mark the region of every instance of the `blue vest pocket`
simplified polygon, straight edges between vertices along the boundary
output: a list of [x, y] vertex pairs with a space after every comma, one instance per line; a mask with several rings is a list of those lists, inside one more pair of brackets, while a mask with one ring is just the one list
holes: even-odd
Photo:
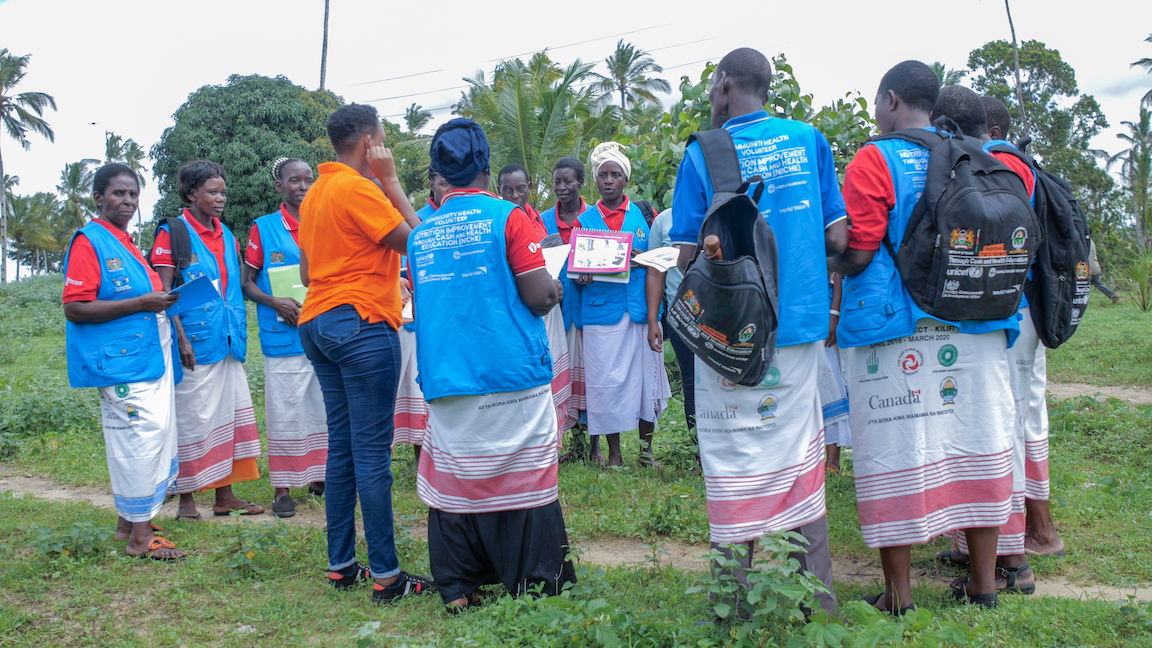
[[861, 331], [877, 329], [885, 325], [889, 317], [904, 308], [891, 303], [888, 297], [889, 284], [885, 282], [871, 281], [854, 284], [844, 292], [841, 309], [844, 313], [842, 324], [847, 331]]
[[135, 335], [131, 336], [108, 341], [103, 346], [103, 353], [100, 363], [104, 372], [108, 374], [120, 375], [132, 373], [138, 371], [140, 361], [138, 357], [145, 346], [145, 342], [142, 335]]

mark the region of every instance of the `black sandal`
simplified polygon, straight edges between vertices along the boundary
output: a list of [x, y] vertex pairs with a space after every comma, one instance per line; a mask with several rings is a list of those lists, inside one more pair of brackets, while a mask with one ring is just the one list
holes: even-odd
[[890, 610], [877, 607], [876, 603], [884, 594], [883, 592], [879, 594], [865, 596], [862, 600], [879, 610], [886, 612], [891, 615], [897, 617], [903, 616], [907, 612], [916, 610], [916, 604], [910, 604], [901, 608], [898, 613]]
[[1035, 582], [1024, 584], [1017, 584], [1019, 574], [1026, 571], [1031, 572], [1030, 565], [1026, 563], [1016, 568], [1012, 568], [996, 567], [997, 573], [1006, 579], [1006, 586], [997, 590], [998, 593], [1013, 593], [1027, 595], [1033, 594], [1036, 590], [1036, 586]]
[[967, 593], [967, 587], [970, 582], [970, 576], [966, 576], [956, 581], [951, 590], [952, 596], [959, 600], [965, 600], [970, 604], [979, 606], [989, 609], [998, 607], [997, 592], [973, 595]]

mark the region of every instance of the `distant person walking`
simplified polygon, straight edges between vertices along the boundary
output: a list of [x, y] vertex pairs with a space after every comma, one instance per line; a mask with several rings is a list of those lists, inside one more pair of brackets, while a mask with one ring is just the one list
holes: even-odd
[[1089, 270], [1091, 278], [1091, 285], [1095, 287], [1111, 300], [1112, 304], [1117, 304], [1121, 300], [1119, 296], [1102, 282], [1102, 268], [1098, 259], [1097, 248], [1094, 240], [1090, 241]]

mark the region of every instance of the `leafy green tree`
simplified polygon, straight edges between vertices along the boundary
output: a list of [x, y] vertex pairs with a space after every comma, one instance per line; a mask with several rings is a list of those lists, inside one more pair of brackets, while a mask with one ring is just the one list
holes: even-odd
[[1074, 68], [1062, 60], [1059, 52], [1038, 41], [1032, 40], [1023, 43], [1019, 50], [1021, 83], [1019, 95], [1023, 97], [1028, 129], [1024, 130], [1015, 84], [1012, 45], [1005, 41], [990, 42], [970, 53], [967, 66], [974, 71], [973, 87], [977, 92], [995, 97], [1007, 105], [1012, 116], [1014, 136], [1032, 138], [1029, 151], [1041, 160], [1047, 169], [1068, 181], [1082, 202], [1091, 202], [1088, 193], [1111, 191], [1114, 183], [1105, 171], [1096, 164], [1097, 152], [1090, 150], [1089, 141], [1109, 125], [1095, 97], [1079, 94]]
[[75, 229], [84, 227], [88, 219], [96, 213], [96, 204], [91, 194], [95, 172], [89, 167], [99, 164], [99, 160], [91, 159], [86, 159], [78, 162], [67, 164], [61, 174], [57, 190], [62, 199], [61, 214]]
[[946, 69], [945, 65], [938, 61], [931, 64], [931, 67], [939, 79], [942, 86], [959, 85], [967, 74], [967, 70]]
[[1131, 212], [1136, 228], [1138, 240], [1141, 246], [1147, 248], [1152, 246], [1149, 236], [1152, 232], [1152, 201], [1150, 201], [1149, 190], [1152, 183], [1152, 112], [1141, 105], [1138, 120], [1134, 122], [1128, 121], [1120, 122], [1129, 132], [1116, 135], [1128, 147], [1109, 158], [1108, 167], [1120, 161], [1120, 174], [1131, 202]]
[[[1148, 57], [1144, 57], [1132, 63], [1130, 67], [1142, 67], [1148, 74], [1152, 74], [1152, 58]], [[1152, 107], [1152, 88], [1142, 97], [1141, 104]], [[1144, 40], [1147, 42], [1152, 43], [1152, 35], [1150, 35]]]
[[663, 69], [648, 53], [621, 39], [617, 44], [615, 52], [605, 60], [609, 75], [591, 74], [598, 80], [594, 87], [606, 94], [619, 93], [621, 110], [627, 110], [630, 104], [634, 106], [645, 101], [660, 104], [655, 92], [671, 93], [671, 85], [664, 79], [650, 77], [650, 75], [662, 73]]
[[414, 138], [420, 130], [424, 128], [432, 119], [432, 114], [428, 111], [422, 110], [422, 106], [413, 103], [410, 107], [406, 109], [404, 118], [408, 129], [408, 135]]
[[232, 75], [225, 85], [205, 86], [194, 92], [173, 116], [175, 124], [167, 129], [149, 152], [161, 196], [153, 211], [153, 219], [179, 215], [184, 205], [178, 195], [178, 171], [183, 164], [194, 159], [209, 159], [222, 165], [227, 175], [228, 202], [223, 218], [243, 246], [254, 219], [271, 212], [279, 202], [271, 175], [271, 165], [278, 157], [297, 157], [315, 167], [320, 162], [336, 159], [324, 127], [330, 114], [344, 102], [341, 98], [326, 90], [309, 91], [282, 77], [246, 76]]
[[[6, 133], [28, 150], [32, 144], [27, 137], [29, 132], [39, 134], [54, 142], [54, 133], [43, 117], [44, 110], [49, 107], [56, 111], [56, 104], [53, 96], [39, 92], [14, 93], [15, 87], [22, 81], [31, 55], [17, 56], [10, 54], [7, 48], [0, 48], [0, 120]], [[5, 192], [0, 190], [0, 283], [7, 283], [7, 266], [2, 260], [7, 257], [8, 235], [6, 228]], [[0, 153], [0, 178], [4, 178], [3, 158]]]

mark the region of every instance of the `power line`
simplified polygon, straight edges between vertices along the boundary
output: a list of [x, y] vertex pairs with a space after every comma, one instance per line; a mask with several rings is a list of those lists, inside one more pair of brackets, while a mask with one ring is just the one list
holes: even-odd
[[703, 42], [707, 41], [714, 40], [714, 37], [706, 38], [689, 42], [660, 47], [654, 49], [644, 50], [648, 53], [680, 47]]
[[505, 60], [549, 50], [557, 50], [588, 43], [650, 30], [668, 26], [676, 23], [667, 23], [661, 25], [651, 26], [616, 34], [605, 36], [553, 47], [547, 47], [499, 58], [487, 60], [487, 62], [493, 62]]
[[[455, 104], [450, 105], [436, 108], [424, 109], [426, 108], [421, 108], [422, 111], [430, 112], [436, 112], [450, 109], [455, 107]], [[399, 113], [388, 115], [383, 115], [383, 117], [401, 117], [406, 115], [408, 113]]]
[[385, 101], [404, 98], [407, 98], [429, 94], [467, 88], [472, 86], [468, 85], [463, 85], [461, 86], [448, 87], [429, 91], [407, 94], [370, 100], [365, 101], [367, 103]]
[[365, 82], [353, 84], [349, 87], [354, 87], [368, 85], [383, 82], [404, 79], [445, 71], [442, 68], [437, 70], [434, 70], [400, 76], [377, 80], [375, 81]]

